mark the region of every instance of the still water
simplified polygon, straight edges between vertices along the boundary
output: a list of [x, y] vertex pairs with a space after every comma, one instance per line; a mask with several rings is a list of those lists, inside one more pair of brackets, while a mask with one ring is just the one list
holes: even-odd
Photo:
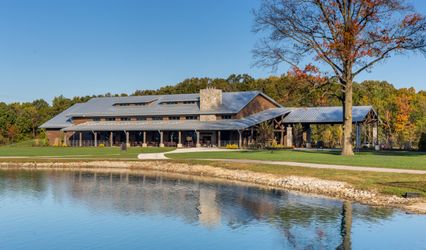
[[151, 172], [105, 173], [54, 171], [20, 171], [0, 170], [0, 249], [186, 249], [426, 249], [426, 216], [410, 215], [397, 210], [371, 207], [337, 200], [310, 197], [286, 191], [262, 189], [258, 187], [198, 178], [191, 178], [174, 175], [163, 175]]

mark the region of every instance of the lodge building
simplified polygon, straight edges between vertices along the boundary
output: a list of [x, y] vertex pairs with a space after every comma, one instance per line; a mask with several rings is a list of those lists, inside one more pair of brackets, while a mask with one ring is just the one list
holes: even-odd
[[[311, 147], [311, 124], [342, 124], [342, 107], [332, 107], [294, 108], [284, 107], [262, 92], [256, 91], [234, 92], [223, 92], [219, 89], [208, 88], [192, 94], [156, 95], [121, 97], [111, 97], [93, 98], [85, 103], [79, 103], [72, 106], [39, 127], [45, 129], [50, 145], [85, 146], [117, 146], [124, 143], [128, 146], [191, 147], [222, 147], [232, 143], [242, 147], [247, 147], [255, 144], [258, 137], [258, 125], [264, 122], [269, 122], [274, 128], [276, 142], [285, 146]], [[361, 130], [362, 126], [370, 128], [371, 136], [364, 136], [364, 143], [371, 145], [377, 145], [377, 114], [371, 106], [354, 106], [353, 111], [353, 120], [355, 127], [355, 145], [360, 146], [362, 137]], [[297, 124], [302, 126], [303, 132], [302, 140], [296, 143], [293, 127]]]

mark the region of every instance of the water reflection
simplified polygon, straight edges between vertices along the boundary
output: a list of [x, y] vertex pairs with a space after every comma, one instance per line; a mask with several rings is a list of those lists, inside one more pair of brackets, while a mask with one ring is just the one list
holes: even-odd
[[[220, 231], [221, 233], [234, 231], [240, 234], [248, 231], [269, 232], [262, 238], [253, 238], [251, 247], [264, 245], [268, 241], [276, 241], [273, 245], [287, 249], [352, 249], [352, 227], [354, 221], [365, 221], [372, 223], [389, 219], [394, 215], [394, 210], [357, 205], [348, 202], [303, 196], [279, 190], [269, 190], [251, 186], [243, 186], [203, 179], [143, 172], [133, 173], [117, 172], [105, 173], [81, 171], [77, 172], [9, 171], [0, 171], [0, 212], [2, 208], [2, 200], [12, 197], [20, 197], [41, 200], [51, 198], [54, 203], [78, 204], [83, 206], [95, 216], [114, 214], [119, 214], [136, 218], [146, 216], [157, 216], [181, 220], [186, 225], [190, 225], [196, 228], [204, 228], [213, 232]], [[259, 244], [259, 240], [265, 243]]]

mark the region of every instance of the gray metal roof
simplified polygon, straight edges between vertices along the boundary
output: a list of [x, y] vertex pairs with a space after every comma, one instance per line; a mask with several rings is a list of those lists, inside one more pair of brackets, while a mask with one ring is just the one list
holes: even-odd
[[[224, 92], [222, 96], [222, 104], [218, 107], [211, 110], [201, 112], [198, 103], [182, 104], [164, 104], [164, 102], [172, 102], [177, 101], [181, 102], [188, 101], [199, 101], [199, 94], [186, 94], [164, 95], [135, 96], [125, 97], [112, 97], [94, 98], [85, 103], [76, 104], [39, 127], [44, 128], [63, 128], [71, 125], [69, 121], [69, 117], [82, 117], [135, 116], [158, 116], [189, 115], [212, 114], [233, 114], [237, 113], [259, 94], [270, 100], [279, 106], [275, 101], [266, 95], [258, 91], [248, 91], [246, 92]], [[120, 104], [139, 103], [149, 103], [149, 105], [139, 106], [119, 106], [114, 104]]]
[[[273, 119], [280, 116], [284, 116], [284, 123], [342, 123], [342, 107], [285, 108], [282, 107], [271, 98], [258, 91], [249, 91], [247, 92], [227, 92], [223, 93], [222, 104], [218, 107], [212, 110], [205, 112], [201, 112], [198, 103], [182, 104], [161, 104], [165, 102], [173, 102], [194, 101], [199, 100], [199, 94], [156, 95], [146, 96], [114, 97], [94, 98], [85, 103], [76, 104], [71, 107], [40, 126], [40, 128], [51, 129], [64, 129], [64, 131], [115, 130], [207, 130], [231, 130], [248, 128], [264, 121]], [[71, 117], [142, 116], [151, 116], [217, 114], [236, 114], [258, 95], [261, 95], [280, 106], [280, 108], [272, 108], [238, 120], [223, 120], [204, 122], [195, 120], [145, 121], [114, 121], [88, 122], [78, 125], [72, 125]], [[353, 122], [360, 122], [364, 120], [369, 112], [375, 110], [370, 106], [355, 106], [353, 109]], [[139, 106], [118, 106], [114, 104], [125, 103], [150, 103], [149, 105]]]
[[187, 130], [238, 130], [245, 129], [265, 121], [287, 114], [290, 110], [283, 108], [276, 108], [257, 113], [242, 119], [234, 119], [210, 121], [188, 120], [162, 120], [140, 121], [110, 121], [88, 122], [64, 128], [63, 131], [124, 131], [122, 130], [131, 131], [142, 131], [140, 130], [151, 131], [166, 130], [170, 131]]
[[[284, 123], [343, 123], [343, 109], [340, 105], [339, 107], [321, 107], [299, 108], [287, 108], [291, 110], [288, 116], [284, 117]], [[355, 106], [352, 108], [353, 118], [353, 122], [360, 122], [364, 121], [368, 113], [371, 111], [375, 112], [372, 106]]]
[[79, 103], [72, 106], [66, 110], [55, 116], [40, 126], [40, 128], [51, 129], [59, 129], [73, 125], [71, 121], [71, 117], [69, 117], [69, 113], [74, 112], [84, 106], [83, 103]]

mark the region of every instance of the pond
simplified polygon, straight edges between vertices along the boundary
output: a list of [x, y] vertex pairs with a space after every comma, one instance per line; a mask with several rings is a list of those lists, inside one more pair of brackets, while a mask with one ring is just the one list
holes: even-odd
[[425, 231], [426, 225], [426, 216], [407, 214], [398, 210], [373, 207], [337, 200], [308, 196], [296, 193], [203, 178], [167, 175], [151, 172], [111, 172], [0, 170], [0, 249], [274, 249], [425, 249], [426, 243]]

